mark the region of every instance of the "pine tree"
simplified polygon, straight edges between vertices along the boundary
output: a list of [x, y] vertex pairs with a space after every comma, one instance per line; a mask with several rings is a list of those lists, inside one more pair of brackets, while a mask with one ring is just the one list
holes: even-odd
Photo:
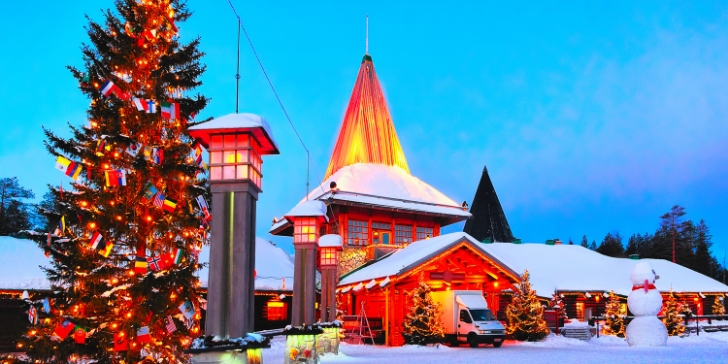
[[543, 308], [530, 283], [530, 275], [527, 269], [521, 277], [521, 281], [518, 285], [518, 289], [514, 292], [512, 302], [507, 306], [506, 313], [508, 322], [507, 333], [513, 336], [516, 340], [523, 341], [539, 341], [546, 337], [550, 332], [543, 317]]
[[[199, 38], [182, 45], [175, 26], [192, 15], [182, 0], [141, 1], [115, 0], [115, 11], [106, 10], [103, 24], [89, 20], [87, 32], [91, 42], [82, 46], [84, 68], [68, 67], [91, 102], [87, 113], [89, 126], [71, 127], [72, 137], [65, 140], [46, 128], [46, 148], [57, 158], [57, 167], [73, 178], [72, 190], [51, 189], [66, 225], [54, 235], [36, 234], [38, 245], [50, 253], [52, 266], [46, 271], [53, 287], [49, 314], [41, 313], [40, 323], [32, 327], [20, 343], [31, 361], [63, 363], [84, 360], [101, 363], [124, 362], [185, 362], [189, 357], [182, 352], [199, 332], [199, 315], [196, 311], [202, 303], [194, 273], [200, 269], [196, 255], [208, 234], [201, 227], [201, 213], [187, 204], [199, 196], [208, 197], [205, 180], [196, 177], [203, 170], [190, 156], [193, 142], [187, 132], [191, 118], [205, 107], [207, 99], [200, 94], [190, 98], [186, 93], [202, 84], [198, 79], [206, 68], [198, 62], [203, 55], [198, 49]], [[40, 313], [43, 305], [36, 301], [33, 307]]]
[[560, 318], [567, 319], [566, 309], [566, 305], [563, 301], [562, 297], [558, 292], [554, 292], [550, 301], [549, 300], [548, 308], [553, 309], [557, 311], [557, 316]]
[[408, 313], [404, 322], [403, 335], [406, 343], [411, 344], [424, 345], [431, 343], [440, 341], [444, 336], [444, 330], [442, 322], [440, 318], [441, 312], [441, 304], [434, 302], [430, 294], [431, 290], [429, 286], [424, 280], [420, 280], [418, 287], [411, 292], [413, 305]]
[[620, 314], [621, 306], [621, 299], [612, 291], [610, 291], [608, 300], [605, 305], [605, 325], [603, 326], [602, 333], [606, 335], [614, 335], [620, 337], [625, 337], [625, 330], [624, 317]]
[[605, 255], [613, 257], [620, 257], [624, 256], [624, 248], [622, 244], [622, 239], [618, 232], [614, 235], [608, 233], [605, 237], [603, 241], [596, 250], [598, 252]]
[[585, 248], [588, 248], [589, 246], [588, 241], [586, 235], [583, 235], [581, 242], [581, 246]]
[[23, 200], [35, 198], [33, 192], [20, 186], [17, 176], [10, 178], [0, 178], [0, 236], [11, 235], [15, 235], [22, 230], [31, 228], [31, 217], [30, 204]]
[[712, 306], [712, 313], [713, 315], [717, 315], [724, 316], [726, 313], [726, 311], [724, 303], [724, 298], [721, 296], [716, 295]]
[[669, 336], [682, 336], [686, 330], [683, 319], [680, 315], [682, 310], [681, 305], [677, 301], [673, 294], [671, 294], [665, 304], [664, 314], [665, 316], [662, 320], [666, 327]]

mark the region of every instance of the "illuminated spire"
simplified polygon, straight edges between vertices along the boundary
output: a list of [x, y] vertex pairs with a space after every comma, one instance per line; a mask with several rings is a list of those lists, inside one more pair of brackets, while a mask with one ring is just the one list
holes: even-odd
[[326, 174], [326, 179], [342, 167], [358, 163], [368, 163], [397, 166], [409, 173], [407, 162], [396, 132], [374, 68], [371, 56], [366, 53], [363, 58], [346, 112]]

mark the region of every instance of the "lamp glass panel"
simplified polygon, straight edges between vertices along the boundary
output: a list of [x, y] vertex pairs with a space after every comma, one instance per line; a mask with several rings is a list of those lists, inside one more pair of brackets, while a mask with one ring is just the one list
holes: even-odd
[[223, 163], [228, 164], [234, 164], [236, 159], [234, 150], [226, 150], [224, 151], [223, 152]]
[[235, 179], [235, 166], [223, 166], [223, 179], [227, 180], [230, 179]]
[[220, 135], [213, 135], [211, 138], [210, 148], [212, 149], [216, 149], [224, 147], [223, 146], [223, 137]]
[[237, 179], [247, 179], [249, 178], [248, 173], [248, 166], [246, 165], [238, 165], [237, 168]]
[[212, 151], [211, 153], [210, 151], [211, 160], [211, 164], [221, 164], [222, 162], [222, 152], [218, 151]]
[[236, 135], [232, 134], [233, 135], [224, 135], [224, 148], [234, 148], [236, 145]]
[[248, 156], [249, 151], [244, 149], [242, 150], [238, 150], [237, 153], [237, 163], [247, 163], [249, 159]]
[[249, 135], [247, 134], [239, 134], [237, 137], [237, 147], [248, 147], [249, 145]]
[[211, 180], [221, 180], [222, 178], [222, 167], [216, 166], [212, 166], [211, 168], [210, 166], [211, 176]]

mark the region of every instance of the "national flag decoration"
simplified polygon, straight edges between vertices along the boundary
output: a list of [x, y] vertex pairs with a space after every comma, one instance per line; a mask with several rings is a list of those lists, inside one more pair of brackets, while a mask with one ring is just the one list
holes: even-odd
[[180, 248], [176, 248], [171, 254], [173, 264], [178, 264], [182, 263], [183, 259], [183, 250]]
[[176, 208], [177, 204], [176, 200], [172, 199], [173, 198], [166, 197], [163, 202], [162, 208], [165, 212], [172, 213]]
[[98, 140], [97, 139], [97, 143], [96, 154], [100, 156], [104, 154], [108, 149], [107, 148], [107, 144], [105, 139], [103, 138]]
[[139, 98], [133, 97], [132, 99], [138, 111], [147, 111], [149, 106], [147, 100]]
[[151, 147], [145, 146], [143, 149], [143, 155], [145, 160], [151, 162], [153, 161], [152, 155], [153, 153], [153, 148]]
[[90, 245], [93, 250], [98, 250], [104, 247], [105, 247], [105, 240], [103, 236], [97, 231], [95, 231], [90, 240]]
[[106, 80], [102, 85], [100, 90], [103, 95], [108, 98], [110, 95], [117, 92], [118, 88], [112, 81], [108, 80]]
[[108, 258], [110, 254], [113, 249], [114, 245], [112, 242], [107, 240], [106, 242], [105, 240], [105, 245], [100, 249], [98, 251], [99, 254], [106, 258]]
[[187, 300], [179, 306], [179, 309], [188, 321], [189, 320], [194, 316], [195, 310], [194, 306], [190, 300]]
[[45, 250], [44, 254], [48, 259], [50, 256], [50, 249], [52, 241], [51, 232], [48, 232], [47, 235], [47, 248], [49, 248]]
[[126, 336], [124, 332], [119, 332], [114, 334], [113, 344], [114, 342], [113, 348], [115, 352], [127, 351], [128, 349], [128, 342]]
[[59, 338], [62, 341], [72, 332], [75, 327], [75, 324], [74, 324], [68, 320], [65, 320], [54, 329], [53, 334]]
[[162, 163], [164, 159], [164, 151], [162, 147], [158, 148], [154, 147], [152, 151], [152, 160], [153, 160], [155, 164], [162, 164]]
[[206, 200], [204, 196], [205, 195], [200, 195], [196, 197], [196, 201], [199, 207], [200, 211], [208, 210], [209, 208]]
[[82, 167], [81, 165], [62, 156], [58, 156], [56, 162], [56, 168], [75, 180], [77, 180], [82, 171]]
[[146, 112], [149, 113], [155, 113], [157, 112], [157, 108], [155, 100], [151, 99], [147, 99], [146, 101], [147, 103], [147, 107]]
[[147, 257], [148, 268], [155, 272], [163, 270], [163, 263], [161, 258], [157, 256], [153, 256], [151, 257]]
[[160, 103], [161, 109], [161, 116], [164, 118], [170, 119], [171, 115], [171, 104], [172, 103], [163, 101]]
[[155, 197], [158, 193], [158, 191], [154, 185], [150, 182], [146, 182], [148, 183], [145, 186], [145, 192], [143, 198], [144, 201], [149, 202], [153, 201]]
[[171, 315], [168, 315], [165, 320], [165, 327], [168, 333], [170, 333], [170, 334], [177, 330], [175, 323]]
[[107, 187], [116, 186], [127, 186], [126, 174], [126, 170], [120, 170], [113, 169], [109, 170], [104, 170], [105, 175], [106, 185]]
[[141, 257], [137, 256], [135, 261], [134, 272], [137, 274], [143, 275], [147, 273], [147, 261], [146, 257]]
[[38, 322], [38, 313], [36, 308], [32, 305], [31, 305], [28, 311], [28, 318], [31, 325], [36, 325]]
[[180, 119], [180, 107], [179, 103], [173, 102], [172, 102], [170, 106], [170, 116], [169, 118], [173, 120], [178, 119]]
[[152, 341], [151, 338], [149, 331], [149, 327], [147, 326], [142, 326], [137, 330], [136, 337], [136, 342], [139, 343], [148, 343]]
[[152, 201], [153, 205], [159, 208], [163, 208], [164, 204], [165, 198], [164, 194], [160, 192], [157, 192]]
[[142, 147], [142, 144], [140, 143], [133, 143], [127, 147], [126, 152], [127, 153], [134, 157], [136, 157]]
[[85, 344], [86, 339], [87, 337], [87, 333], [85, 329], [79, 326], [76, 326], [73, 335], [74, 340], [76, 344]]
[[50, 299], [49, 298], [45, 298], [42, 302], [43, 306], [43, 311], [46, 313], [50, 313], [51, 311], [50, 303]]
[[66, 230], [65, 216], [62, 216], [56, 228], [53, 233], [53, 235], [58, 236], [63, 236]]

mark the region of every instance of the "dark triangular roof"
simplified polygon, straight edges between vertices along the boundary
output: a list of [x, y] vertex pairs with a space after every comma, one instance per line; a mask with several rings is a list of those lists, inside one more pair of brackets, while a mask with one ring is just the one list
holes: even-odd
[[357, 163], [368, 163], [397, 166], [409, 173], [409, 169], [380, 85], [374, 67], [371, 56], [367, 54], [363, 58], [335, 146], [326, 174], [325, 179], [337, 172], [340, 168]]
[[491, 242], [511, 242], [515, 240], [490, 178], [486, 167], [484, 167], [482, 176], [473, 200], [470, 211], [472, 217], [466, 221], [465, 226], [463, 231], [469, 234], [477, 240], [482, 241], [489, 238]]

